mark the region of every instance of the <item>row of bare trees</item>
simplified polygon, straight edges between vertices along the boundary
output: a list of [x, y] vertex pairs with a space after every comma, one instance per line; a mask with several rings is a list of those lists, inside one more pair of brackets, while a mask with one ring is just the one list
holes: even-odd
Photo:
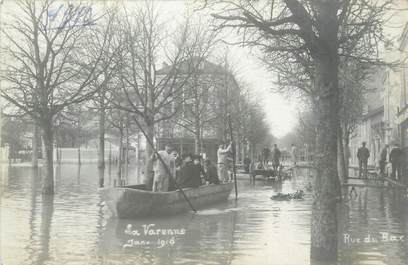
[[[237, 133], [236, 137], [241, 143], [251, 138], [254, 145], [263, 139], [259, 137], [251, 137], [253, 131], [245, 130], [247, 124], [257, 118], [257, 124], [264, 124], [259, 110], [248, 100], [244, 99], [243, 93], [226, 63], [222, 66], [213, 65], [212, 71], [204, 70], [218, 43], [217, 32], [209, 29], [204, 23], [188, 18], [181, 24], [169, 26], [169, 22], [164, 20], [152, 1], [125, 6], [118, 4], [95, 10], [93, 5], [73, 4], [51, 0], [38, 1], [22, 0], [16, 4], [19, 12], [3, 30], [6, 44], [3, 50], [7, 63], [1, 74], [5, 81], [1, 96], [9, 103], [6, 111], [12, 116], [29, 117], [35, 124], [34, 128], [41, 133], [41, 137], [34, 136], [33, 149], [37, 149], [40, 137], [45, 148], [46, 173], [43, 182], [43, 194], [54, 193], [54, 172], [53, 157], [57, 131], [63, 123], [70, 124], [79, 131], [87, 120], [83, 120], [83, 112], [91, 110], [98, 113], [98, 167], [103, 170], [105, 166], [105, 136], [107, 127], [115, 130], [119, 136], [119, 165], [123, 159], [123, 146], [129, 147], [129, 136], [136, 131], [135, 120], [139, 121], [147, 132], [149, 139], [157, 138], [157, 126], [170, 122], [191, 130], [196, 140], [196, 152], [200, 152], [200, 143], [204, 131], [215, 130], [220, 138], [227, 139], [227, 118], [232, 117]], [[147, 145], [145, 155], [144, 182], [148, 183], [152, 172], [151, 157], [153, 153], [152, 147]], [[267, 126], [262, 126], [263, 138], [267, 133]], [[122, 175], [122, 168], [118, 166], [118, 180]], [[103, 186], [103, 178], [99, 183]]]

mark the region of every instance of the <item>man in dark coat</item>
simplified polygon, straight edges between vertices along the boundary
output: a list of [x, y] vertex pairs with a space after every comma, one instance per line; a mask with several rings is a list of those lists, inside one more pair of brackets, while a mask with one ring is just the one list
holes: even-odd
[[401, 165], [402, 167], [402, 158], [403, 154], [401, 149], [397, 146], [395, 146], [391, 151], [389, 155], [389, 159], [391, 163], [392, 167], [392, 169], [391, 178], [396, 180], [398, 175], [398, 180], [401, 180], [402, 178]]
[[274, 144], [273, 155], [272, 154], [273, 158], [273, 168], [275, 172], [277, 172], [280, 164], [281, 152], [278, 147], [277, 144]]
[[202, 183], [201, 178], [201, 174], [205, 174], [202, 166], [199, 162], [199, 157], [191, 155], [187, 155], [184, 161], [185, 161], [180, 173], [180, 178], [179, 185], [184, 188], [187, 187], [191, 187], [195, 188], [199, 187]]
[[219, 184], [220, 182], [217, 173], [217, 169], [208, 158], [205, 162], [205, 166], [206, 180], [209, 184]]
[[361, 147], [358, 149], [357, 156], [359, 163], [359, 177], [362, 177], [367, 178], [368, 172], [367, 166], [368, 162], [368, 159], [370, 155], [370, 153], [367, 147], [366, 146], [366, 142], [363, 142]]

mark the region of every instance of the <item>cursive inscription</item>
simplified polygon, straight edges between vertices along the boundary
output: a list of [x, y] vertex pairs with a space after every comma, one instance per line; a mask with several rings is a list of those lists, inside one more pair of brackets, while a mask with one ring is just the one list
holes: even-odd
[[177, 237], [182, 236], [186, 234], [186, 228], [169, 228], [157, 227], [156, 224], [142, 224], [139, 228], [135, 228], [132, 224], [128, 224], [124, 232], [127, 235], [131, 237], [123, 246], [123, 248], [126, 248], [142, 246], [150, 246], [152, 245], [158, 248], [162, 248], [166, 246], [171, 246], [175, 245]]

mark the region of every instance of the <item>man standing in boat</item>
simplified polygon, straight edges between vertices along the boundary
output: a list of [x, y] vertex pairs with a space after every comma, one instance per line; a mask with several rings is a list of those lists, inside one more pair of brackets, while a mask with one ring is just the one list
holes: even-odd
[[277, 145], [278, 144], [274, 144], [274, 148], [272, 152], [273, 163], [272, 161], [273, 170], [277, 173], [279, 168], [280, 164], [281, 153]]
[[158, 153], [162, 159], [164, 161], [165, 165], [161, 162], [159, 158], [155, 156], [153, 157], [154, 167], [154, 173], [153, 192], [165, 192], [169, 190], [169, 184], [170, 178], [165, 167], [167, 166], [170, 171], [172, 175], [171, 177], [175, 178], [176, 174], [175, 158], [172, 152], [173, 148], [170, 143], [165, 145], [165, 150], [158, 151]]
[[224, 144], [219, 145], [219, 148], [217, 152], [218, 164], [218, 175], [220, 179], [221, 182], [227, 182], [229, 178], [228, 167], [228, 154], [232, 149], [232, 141], [226, 149], [224, 145]]

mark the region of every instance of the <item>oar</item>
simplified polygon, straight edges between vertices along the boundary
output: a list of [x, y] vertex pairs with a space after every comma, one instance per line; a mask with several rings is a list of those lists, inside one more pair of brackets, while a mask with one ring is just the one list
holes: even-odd
[[[194, 207], [191, 202], [186, 195], [182, 189], [178, 184], [175, 179], [174, 179], [170, 170], [158, 152], [155, 148], [153, 143], [152, 141], [146, 133], [139, 122], [136, 117], [133, 117], [133, 119], [143, 134], [145, 136], [146, 140], [151, 147], [158, 158], [162, 164], [163, 164], [167, 174], [168, 174], [170, 178], [175, 184], [178, 190], [180, 191], [184, 198], [186, 200], [190, 207], [194, 212], [195, 213], [197, 213], [196, 209]], [[147, 172], [144, 173], [147, 174]]]
[[235, 194], [236, 200], [238, 197], [237, 183], [236, 174], [236, 161], [235, 146], [233, 136], [232, 125], [231, 121], [231, 117], [232, 116], [228, 115], [228, 120], [230, 133], [231, 137], [232, 147], [233, 153], [232, 151], [233, 163], [233, 172], [235, 187]]

